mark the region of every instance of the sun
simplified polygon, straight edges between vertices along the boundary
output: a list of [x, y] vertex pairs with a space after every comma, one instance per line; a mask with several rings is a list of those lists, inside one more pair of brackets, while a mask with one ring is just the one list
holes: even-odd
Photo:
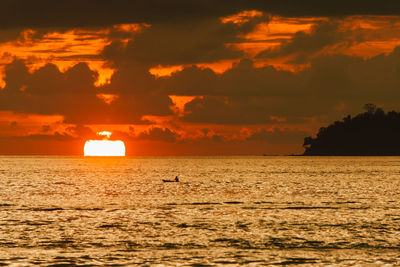
[[84, 146], [84, 156], [125, 156], [125, 145], [123, 141], [119, 140], [108, 140], [110, 137], [112, 133], [110, 132], [102, 131], [104, 132], [98, 132], [97, 135], [102, 136], [105, 138], [102, 140], [87, 140]]
[[125, 156], [125, 146], [123, 142], [119, 140], [115, 141], [105, 140], [89, 140], [85, 142], [84, 151], [84, 156]]

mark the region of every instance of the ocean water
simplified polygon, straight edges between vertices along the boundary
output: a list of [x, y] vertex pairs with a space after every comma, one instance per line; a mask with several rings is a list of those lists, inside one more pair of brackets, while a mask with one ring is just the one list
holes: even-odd
[[[0, 265], [28, 266], [37, 264], [45, 266], [100, 265], [196, 266], [275, 265], [303, 264], [308, 265], [396, 265], [400, 263], [400, 157], [147, 157], [103, 158], [67, 157], [0, 157]], [[179, 174], [181, 183], [163, 183], [161, 179], [172, 179]]]

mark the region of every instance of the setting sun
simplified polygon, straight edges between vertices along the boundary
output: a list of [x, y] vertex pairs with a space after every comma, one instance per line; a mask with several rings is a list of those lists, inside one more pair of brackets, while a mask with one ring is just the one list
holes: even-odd
[[119, 140], [106, 140], [111, 137], [111, 132], [107, 132], [106, 131], [102, 132], [98, 132], [97, 135], [101, 136], [105, 136], [103, 140], [90, 140], [86, 141], [84, 148], [84, 156], [125, 156], [125, 146], [123, 141]]

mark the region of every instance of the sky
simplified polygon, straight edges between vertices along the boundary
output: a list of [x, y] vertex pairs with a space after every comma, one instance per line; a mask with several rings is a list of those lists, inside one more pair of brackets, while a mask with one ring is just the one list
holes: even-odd
[[400, 110], [400, 1], [234, 0], [149, 0], [143, 1], [115, 0], [111, 1], [69, 0], [2, 0], [0, 6], [0, 155], [82, 155], [85, 141], [98, 138], [96, 131], [112, 131], [111, 139], [125, 141], [127, 155], [137, 156], [152, 155], [282, 155], [303, 153], [303, 137], [317, 134], [318, 129], [344, 117], [362, 112], [364, 104], [373, 103], [387, 110]]

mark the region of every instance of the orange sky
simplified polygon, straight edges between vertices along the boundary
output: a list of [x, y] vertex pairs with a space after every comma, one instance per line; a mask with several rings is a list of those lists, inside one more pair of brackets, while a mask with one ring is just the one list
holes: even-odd
[[[256, 10], [248, 10], [220, 18], [213, 25], [228, 37], [201, 57], [187, 60], [180, 55], [186, 48], [206, 49], [207, 40], [189, 37], [182, 42], [182, 52], [178, 48], [170, 53], [179, 53], [169, 61], [162, 58], [152, 60], [150, 49], [157, 49], [157, 34], [163, 37], [159, 26], [148, 23], [128, 23], [89, 28], [50, 29], [28, 28], [21, 30], [16, 38], [0, 42], [0, 86], [4, 92], [0, 115], [0, 154], [81, 154], [81, 145], [93, 132], [104, 130], [112, 131], [127, 143], [127, 155], [286, 154], [302, 152], [302, 137], [315, 133], [319, 127], [350, 112], [358, 111], [360, 107], [350, 108], [350, 100], [344, 98], [319, 100], [324, 111], [311, 112], [306, 108], [298, 115], [282, 111], [282, 104], [291, 110], [292, 96], [300, 97], [307, 89], [299, 92], [294, 86], [289, 93], [280, 87], [289, 79], [285, 78], [271, 82], [271, 89], [264, 89], [270, 79], [282, 76], [312, 80], [313, 87], [318, 84], [313, 75], [314, 67], [325, 64], [325, 60], [340, 60], [339, 56], [357, 59], [357, 69], [352, 71], [362, 71], [362, 62], [370, 63], [385, 55], [390, 60], [396, 56], [394, 50], [400, 43], [400, 16], [356, 15], [339, 18], [322, 17], [285, 17]], [[83, 84], [69, 84], [70, 77], [78, 77], [75, 81], [88, 80], [71, 71], [78, 63], [86, 62], [94, 78], [81, 90], [91, 89], [87, 109], [92, 109], [83, 123], [78, 120], [80, 110], [85, 110], [85, 100], [71, 103], [70, 108], [57, 109], [57, 105], [47, 109], [42, 105], [31, 109], [17, 108], [19, 99], [7, 106], [7, 97], [11, 99], [10, 89], [12, 76], [6, 72], [16, 60], [23, 60], [31, 76], [16, 91], [38, 103], [53, 101], [45, 95], [36, 96], [44, 82], [36, 89], [34, 81], [49, 63], [55, 65], [66, 83], [65, 97], [53, 98], [69, 100], [69, 85], [74, 90]], [[260, 120], [253, 120], [250, 112], [248, 122], [239, 115], [228, 120], [213, 118], [213, 105], [225, 105], [227, 110], [250, 109], [241, 99], [270, 107]], [[260, 72], [273, 73], [277, 75], [265, 74], [265, 83], [250, 90], [234, 91], [238, 80], [253, 87], [253, 80], [263, 76]], [[90, 118], [107, 115], [114, 119], [120, 117], [122, 121], [90, 122]], [[149, 42], [149, 55], [134, 52], [147, 46], [145, 42]], [[377, 101], [384, 106], [393, 107], [390, 101], [383, 98]], [[87, 93], [78, 92], [71, 96], [72, 101]], [[309, 99], [323, 98], [323, 94], [312, 93]], [[170, 35], [186, 33], [183, 27], [177, 34], [172, 27]], [[155, 108], [159, 102], [166, 106], [162, 111]], [[49, 88], [50, 95], [55, 94], [59, 88]], [[252, 66], [244, 65], [243, 60], [251, 60]], [[135, 104], [124, 103], [131, 97]], [[201, 111], [208, 116], [202, 117], [196, 113]], [[76, 129], [86, 129], [85, 135]], [[221, 112], [215, 109], [215, 117]], [[96, 113], [99, 106], [102, 110]]]

